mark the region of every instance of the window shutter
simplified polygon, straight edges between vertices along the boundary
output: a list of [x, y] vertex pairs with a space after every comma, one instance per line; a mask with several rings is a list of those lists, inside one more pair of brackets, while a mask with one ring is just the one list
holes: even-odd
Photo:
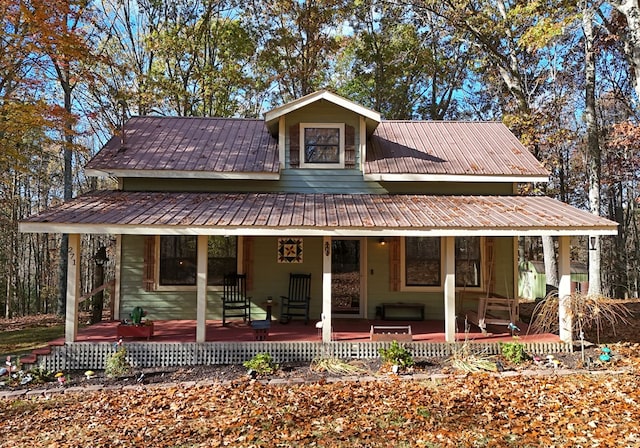
[[345, 125], [345, 168], [355, 168], [355, 128], [349, 125]]
[[401, 260], [400, 241], [400, 237], [393, 237], [388, 239], [389, 257], [389, 267], [390, 291], [400, 291], [401, 275]]
[[300, 128], [299, 124], [296, 124], [289, 127], [289, 164], [291, 168], [295, 168], [299, 167], [300, 163]]
[[143, 286], [145, 291], [154, 291], [156, 288], [155, 276], [156, 256], [156, 236], [147, 236], [144, 240], [144, 249], [143, 272]]
[[487, 292], [491, 293], [495, 293], [495, 270], [494, 241], [494, 237], [487, 237], [485, 241], [485, 274], [486, 288]]
[[246, 286], [248, 290], [253, 290], [253, 255], [254, 237], [243, 237], [243, 273], [246, 274]]

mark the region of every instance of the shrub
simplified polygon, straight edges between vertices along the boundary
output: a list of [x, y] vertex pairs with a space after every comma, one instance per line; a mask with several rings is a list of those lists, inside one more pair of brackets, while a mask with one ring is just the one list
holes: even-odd
[[131, 367], [129, 363], [126, 358], [127, 352], [124, 346], [120, 345], [115, 353], [108, 355], [105, 364], [105, 375], [111, 378], [124, 375], [128, 373]]
[[402, 346], [396, 341], [393, 341], [388, 348], [381, 348], [378, 350], [383, 362], [393, 365], [397, 365], [399, 368], [404, 369], [408, 368], [414, 365], [414, 360], [412, 355], [409, 350]]
[[244, 362], [243, 366], [249, 369], [250, 373], [254, 372], [259, 375], [265, 375], [274, 373], [278, 369], [278, 365], [274, 363], [272, 356], [268, 353], [259, 353], [249, 360]]
[[512, 342], [506, 342], [500, 343], [500, 347], [501, 353], [507, 360], [514, 364], [519, 364], [530, 358], [525, 351], [524, 345], [516, 341]]

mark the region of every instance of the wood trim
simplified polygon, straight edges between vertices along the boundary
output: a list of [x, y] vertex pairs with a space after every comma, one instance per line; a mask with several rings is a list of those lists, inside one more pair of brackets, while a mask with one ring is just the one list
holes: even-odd
[[485, 271], [484, 276], [486, 283], [486, 291], [490, 294], [495, 294], [495, 288], [496, 268], [495, 257], [494, 238], [492, 237], [485, 238], [484, 267]]
[[242, 270], [245, 275], [246, 273], [246, 286], [247, 290], [253, 290], [253, 270], [254, 262], [253, 264], [254, 256], [254, 237], [242, 237]]
[[156, 236], [146, 236], [144, 240], [144, 249], [143, 272], [143, 286], [145, 291], [155, 291], [157, 288], [155, 276], [156, 266]]
[[389, 279], [390, 283], [389, 287], [390, 291], [400, 291], [401, 287], [401, 250], [400, 237], [392, 237], [388, 239], [389, 255]]
[[356, 157], [355, 146], [355, 127], [349, 125], [345, 125], [345, 168], [355, 168], [355, 161]]

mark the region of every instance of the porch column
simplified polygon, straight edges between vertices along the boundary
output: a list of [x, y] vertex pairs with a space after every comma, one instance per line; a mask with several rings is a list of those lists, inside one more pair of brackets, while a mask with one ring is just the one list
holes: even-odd
[[207, 273], [208, 251], [208, 235], [198, 235], [197, 242], [197, 301], [196, 312], [197, 316], [196, 337], [196, 342], [200, 343], [206, 341], [206, 323], [207, 301]]
[[111, 319], [116, 321], [120, 320], [120, 292], [121, 270], [122, 266], [121, 262], [122, 242], [122, 235], [116, 235], [115, 260], [115, 277], [114, 287], [111, 292], [112, 292], [110, 299], [111, 299], [112, 304], [111, 308], [113, 312]]
[[329, 236], [324, 236], [322, 244], [323, 264], [322, 287], [322, 313], [321, 317], [322, 325], [322, 341], [326, 343], [331, 341], [332, 337], [331, 297], [331, 258], [332, 238]]
[[558, 244], [559, 286], [558, 290], [559, 304], [559, 336], [562, 341], [569, 343], [573, 341], [572, 327], [573, 325], [571, 313], [571, 288], [570, 265], [570, 240], [569, 236], [560, 236], [558, 240]]
[[78, 322], [78, 299], [80, 295], [80, 234], [70, 234], [68, 238], [68, 255], [67, 278], [66, 307], [65, 330], [65, 342], [70, 343], [75, 342], [77, 338]]
[[456, 324], [455, 295], [455, 238], [451, 236], [443, 237], [445, 258], [444, 281], [444, 297], [445, 319], [445, 338], [446, 342], [455, 342]]

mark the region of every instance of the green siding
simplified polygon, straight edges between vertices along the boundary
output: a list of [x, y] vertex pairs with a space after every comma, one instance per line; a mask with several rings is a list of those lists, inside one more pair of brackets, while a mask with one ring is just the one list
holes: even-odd
[[282, 192], [354, 194], [364, 193], [371, 194], [426, 194], [449, 195], [510, 195], [512, 191], [512, 184], [490, 183], [456, 183], [434, 182], [381, 182], [365, 181], [360, 171], [352, 169], [288, 169], [281, 172], [280, 180], [228, 180], [131, 178], [123, 179], [123, 191], [176, 191], [209, 192]]
[[[254, 237], [253, 288], [248, 292], [252, 299], [252, 318], [263, 319], [266, 311], [263, 303], [270, 295], [277, 304], [273, 310], [274, 319], [280, 316], [280, 296], [287, 295], [289, 273], [312, 273], [310, 321], [319, 320], [322, 312], [322, 237], [303, 237], [303, 262], [295, 264], [277, 263], [277, 237]], [[158, 291], [148, 292], [144, 290], [142, 276], [144, 236], [123, 235], [122, 246], [121, 312], [119, 318], [124, 320], [135, 306], [142, 306], [148, 313], [147, 318], [154, 320], [188, 319], [195, 320], [196, 300], [195, 288], [191, 291]], [[425, 304], [425, 319], [444, 319], [444, 300], [442, 291], [424, 292], [390, 291], [388, 246], [381, 246], [376, 238], [367, 238], [366, 287], [367, 292], [365, 318], [374, 319], [377, 308], [382, 302], [421, 302]], [[513, 288], [513, 268], [512, 264], [513, 238], [495, 238], [496, 274], [496, 293], [507, 296]], [[221, 319], [220, 291], [209, 291], [207, 297], [207, 319]], [[487, 292], [458, 290], [458, 308], [463, 309], [474, 309], [477, 305], [475, 298]]]
[[374, 318], [376, 314], [376, 307], [385, 302], [416, 302], [425, 304], [425, 319], [430, 320], [434, 319], [439, 320], [444, 318], [444, 301], [442, 292], [426, 292], [390, 291], [389, 263], [389, 245], [381, 246], [376, 238], [368, 238], [368, 256], [367, 285], [368, 296], [366, 317], [370, 319]]
[[426, 194], [449, 195], [513, 195], [514, 188], [512, 183], [489, 183], [467, 182], [392, 182], [382, 181], [379, 185], [391, 194]]

